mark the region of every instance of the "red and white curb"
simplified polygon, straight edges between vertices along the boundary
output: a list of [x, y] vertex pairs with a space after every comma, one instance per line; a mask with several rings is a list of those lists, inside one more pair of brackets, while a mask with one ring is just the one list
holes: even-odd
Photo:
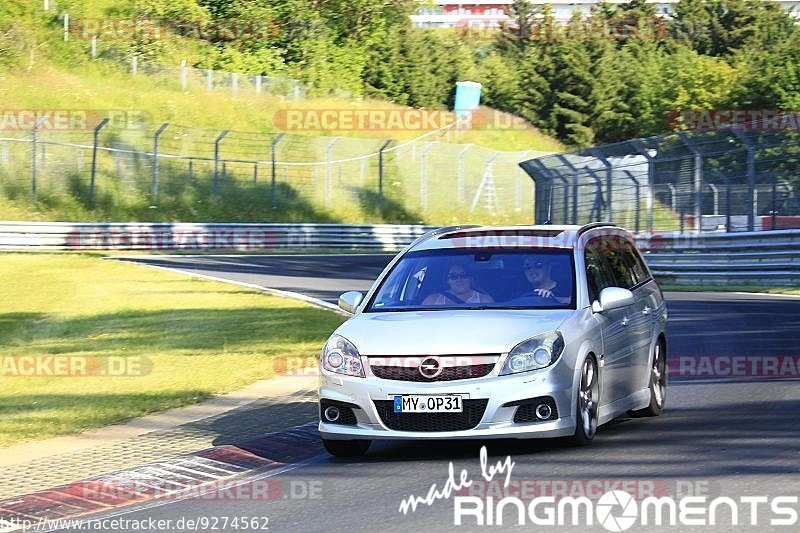
[[134, 468], [106, 474], [6, 500], [0, 502], [0, 533], [22, 530], [21, 523], [39, 524], [102, 513], [129, 506], [145, 506], [193, 498], [227, 499], [231, 498], [274, 499], [280, 495], [280, 484], [266, 480], [254, 490], [252, 486], [244, 492], [239, 488], [249, 481], [275, 473], [319, 455], [324, 451], [315, 422], [266, 435], [235, 445], [223, 445], [180, 456], [171, 460], [152, 463]]

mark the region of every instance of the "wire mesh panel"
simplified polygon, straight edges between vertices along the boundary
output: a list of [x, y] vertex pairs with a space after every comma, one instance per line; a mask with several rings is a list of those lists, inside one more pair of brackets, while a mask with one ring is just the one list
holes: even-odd
[[447, 142], [458, 138], [445, 127], [408, 141], [201, 129], [177, 124], [99, 120], [81, 129], [19, 132], [0, 138], [0, 179], [5, 197], [28, 197], [69, 207], [76, 219], [104, 218], [121, 220], [133, 216], [142, 221], [171, 219], [194, 220], [213, 212], [214, 220], [253, 220], [381, 222], [448, 224], [464, 222], [506, 224], [531, 222], [534, 186], [519, 166], [520, 161], [536, 156], [537, 152], [503, 152], [472, 145]]
[[523, 167], [536, 183], [540, 197], [537, 202], [536, 217], [538, 221], [582, 223], [599, 220], [612, 220], [627, 227], [651, 231], [680, 229], [710, 231], [757, 230], [767, 226], [777, 228], [777, 218], [782, 217], [782, 224], [800, 224], [800, 214], [795, 190], [800, 179], [796, 171], [800, 158], [800, 134], [794, 130], [766, 131], [756, 123], [749, 128], [725, 129], [710, 131], [678, 131], [659, 136], [616, 143], [569, 153], [544, 156], [524, 162]]

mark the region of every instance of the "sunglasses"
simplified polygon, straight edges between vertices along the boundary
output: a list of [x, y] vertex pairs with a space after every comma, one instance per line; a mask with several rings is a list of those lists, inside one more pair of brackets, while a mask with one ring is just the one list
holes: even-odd
[[527, 263], [523, 266], [525, 270], [536, 269], [543, 269], [545, 265], [543, 262], [536, 262], [534, 263]]
[[471, 277], [466, 273], [453, 273], [447, 275], [447, 279], [450, 280], [468, 279]]

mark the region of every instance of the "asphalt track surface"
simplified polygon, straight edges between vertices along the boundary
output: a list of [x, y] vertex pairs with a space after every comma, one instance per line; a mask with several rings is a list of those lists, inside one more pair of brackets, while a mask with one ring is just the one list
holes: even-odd
[[[646, 419], [621, 418], [602, 427], [593, 445], [576, 449], [563, 440], [408, 443], [396, 442], [375, 443], [367, 456], [353, 461], [321, 456], [275, 476], [289, 497], [270, 501], [220, 501], [188, 500], [126, 513], [121, 517], [134, 520], [210, 517], [269, 517], [269, 531], [441, 531], [454, 529], [454, 503], [446, 498], [403, 515], [399, 510], [401, 501], [410, 495], [425, 496], [434, 482], [441, 488], [448, 476], [448, 463], [452, 461], [456, 474], [466, 468], [480, 495], [480, 446], [487, 446], [490, 465], [510, 455], [515, 463], [512, 474], [512, 491], [521, 484], [541, 489], [594, 490], [585, 480], [604, 480], [604, 491], [616, 488], [646, 494], [655, 486], [657, 495], [729, 497], [738, 502], [741, 496], [800, 496], [800, 384], [796, 379], [715, 377], [710, 379], [672, 380], [668, 393], [668, 408], [661, 417]], [[708, 356], [800, 356], [800, 298], [738, 294], [668, 293], [670, 360], [689, 355]], [[297, 291], [332, 302], [340, 292], [350, 289], [365, 290], [390, 257], [378, 255], [341, 256], [184, 256], [136, 258], [140, 262], [279, 289]], [[799, 531], [800, 523], [790, 526], [769, 526], [770, 518], [782, 518], [761, 503], [758, 526], [749, 525], [750, 507], [740, 503], [738, 528], [731, 525], [730, 513], [720, 512], [717, 526], [643, 526], [638, 522], [629, 531]], [[549, 531], [606, 531], [595, 519], [593, 526], [503, 526], [503, 529]], [[307, 487], [321, 487], [321, 498], [302, 498]], [[477, 531], [474, 519], [467, 519], [460, 530]], [[516, 524], [516, 514], [507, 511], [506, 522]], [[800, 512], [800, 504], [790, 503], [788, 507]], [[228, 531], [262, 531], [229, 527]], [[297, 487], [294, 499], [288, 492]]]

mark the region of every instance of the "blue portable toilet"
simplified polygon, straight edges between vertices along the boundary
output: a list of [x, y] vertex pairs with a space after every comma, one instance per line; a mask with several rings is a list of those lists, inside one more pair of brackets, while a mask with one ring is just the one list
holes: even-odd
[[469, 120], [472, 111], [479, 107], [482, 88], [480, 83], [469, 81], [460, 81], [456, 83], [456, 90], [454, 107], [454, 111], [459, 118], [463, 118]]

